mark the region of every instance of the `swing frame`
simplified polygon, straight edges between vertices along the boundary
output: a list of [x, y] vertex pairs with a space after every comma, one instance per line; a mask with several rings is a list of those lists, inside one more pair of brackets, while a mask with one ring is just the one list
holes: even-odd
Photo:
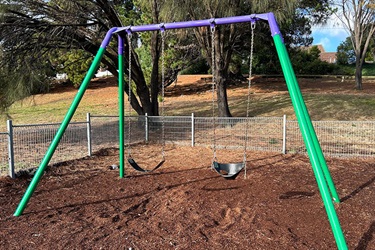
[[[118, 33], [118, 43], [119, 53], [118, 55], [119, 67], [123, 67], [123, 57], [122, 53], [123, 43], [123, 36], [126, 31], [134, 32], [157, 31], [217, 25], [222, 25], [238, 23], [243, 23], [262, 20], [268, 22], [278, 55], [291, 99], [306, 148], [325, 208], [338, 249], [343, 250], [347, 249], [346, 241], [341, 228], [337, 214], [332, 201], [340, 202], [336, 189], [333, 182], [321, 148], [305, 104], [288, 54], [279, 28], [274, 15], [271, 11], [270, 13], [256, 14], [241, 16], [218, 18], [214, 18], [203, 20], [145, 25], [138, 26], [116, 27], [111, 28], [107, 33], [73, 101], [52, 141], [33, 178], [21, 200], [13, 216], [20, 216], [26, 207], [55, 151], [79, 104], [86, 90], [89, 83], [96, 71], [113, 34]], [[123, 81], [123, 75], [119, 79], [119, 118], [120, 136], [123, 131], [124, 123], [123, 117], [124, 113], [124, 88], [120, 86]], [[124, 173], [124, 141], [122, 137], [120, 141], [120, 178], [122, 178]]]

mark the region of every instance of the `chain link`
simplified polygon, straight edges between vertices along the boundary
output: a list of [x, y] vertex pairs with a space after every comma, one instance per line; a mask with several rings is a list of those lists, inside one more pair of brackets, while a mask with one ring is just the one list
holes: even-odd
[[161, 33], [162, 43], [161, 49], [162, 69], [161, 75], [162, 99], [162, 106], [161, 110], [162, 122], [162, 159], [165, 160], [165, 125], [164, 112], [164, 108], [165, 100], [164, 102], [165, 94], [165, 37], [166, 35], [164, 29]]
[[246, 179], [247, 171], [246, 165], [247, 157], [246, 153], [247, 149], [248, 129], [248, 121], [250, 106], [250, 93], [252, 81], [252, 72], [253, 60], [254, 40], [254, 31], [256, 26], [255, 21], [253, 22], [251, 22], [251, 40], [250, 53], [249, 72], [247, 100], [246, 118], [245, 125], [245, 131], [244, 150], [244, 157], [245, 177]]
[[127, 35], [128, 41], [129, 52], [128, 58], [129, 62], [128, 63], [129, 65], [128, 70], [128, 95], [129, 99], [128, 118], [128, 157], [132, 159], [131, 154], [131, 112], [132, 92], [131, 86], [132, 78], [132, 54], [132, 50], [131, 37], [132, 37], [131, 33], [128, 33], [128, 37]]
[[215, 62], [215, 26], [211, 24], [211, 55], [212, 63], [211, 67], [212, 73], [212, 107], [213, 127], [213, 161], [217, 161], [216, 152], [216, 118], [215, 105], [216, 97], [215, 99], [216, 88], [216, 84], [215, 69], [216, 71]]

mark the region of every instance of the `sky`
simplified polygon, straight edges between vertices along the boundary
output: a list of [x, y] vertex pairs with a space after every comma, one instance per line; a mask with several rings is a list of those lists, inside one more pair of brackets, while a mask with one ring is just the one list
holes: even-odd
[[324, 25], [314, 26], [312, 29], [313, 45], [317, 45], [319, 44], [323, 45], [324, 48], [326, 52], [336, 52], [338, 47], [340, 43], [344, 41], [349, 35], [348, 31], [344, 28], [343, 24], [334, 16], [332, 16], [329, 20], [326, 25]]

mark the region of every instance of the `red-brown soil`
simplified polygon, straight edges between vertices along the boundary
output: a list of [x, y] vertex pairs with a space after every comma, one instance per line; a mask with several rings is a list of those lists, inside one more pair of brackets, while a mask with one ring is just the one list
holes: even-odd
[[[0, 249], [225, 249], [335, 249], [336, 245], [315, 179], [308, 158], [302, 155], [284, 155], [261, 152], [248, 152], [247, 179], [242, 172], [235, 180], [225, 180], [210, 169], [212, 154], [210, 148], [166, 146], [166, 161], [160, 169], [148, 174], [141, 174], [126, 167], [126, 178], [120, 180], [117, 170], [111, 170], [110, 165], [118, 163], [118, 151], [114, 149], [103, 150], [91, 157], [58, 164], [48, 168], [23, 215], [19, 217], [12, 216], [31, 178], [23, 177], [16, 179], [0, 178]], [[348, 160], [326, 159], [342, 202], [335, 206], [349, 249], [375, 250], [375, 164], [373, 160]], [[160, 157], [160, 148], [156, 145], [138, 145], [133, 148], [133, 157], [143, 166], [156, 164]], [[223, 162], [238, 161], [243, 158], [240, 152], [218, 150], [218, 159]]]

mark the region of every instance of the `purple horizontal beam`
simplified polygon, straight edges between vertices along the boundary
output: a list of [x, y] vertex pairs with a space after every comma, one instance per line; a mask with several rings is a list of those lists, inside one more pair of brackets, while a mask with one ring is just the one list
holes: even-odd
[[266, 13], [262, 14], [254, 14], [243, 16], [228, 17], [220, 18], [216, 18], [201, 20], [190, 21], [180, 22], [166, 23], [146, 25], [136, 26], [118, 27], [115, 33], [125, 31], [128, 33], [138, 32], [153, 31], [162, 31], [170, 29], [177, 29], [198, 27], [216, 25], [221, 25], [237, 23], [250, 22], [261, 20], [265, 20], [269, 22], [271, 30], [273, 36], [280, 33], [278, 26], [273, 13]]

